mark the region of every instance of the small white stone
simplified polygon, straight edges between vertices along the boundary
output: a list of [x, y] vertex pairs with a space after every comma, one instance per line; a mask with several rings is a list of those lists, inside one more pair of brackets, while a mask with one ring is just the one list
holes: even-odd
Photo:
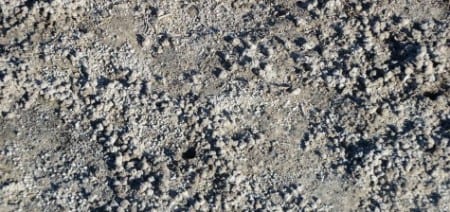
[[296, 95], [295, 96], [300, 94], [301, 93], [301, 89], [299, 88], [294, 89], [291, 93], [292, 95]]
[[241, 40], [238, 38], [234, 38], [232, 41], [232, 45], [234, 46], [238, 46], [241, 45]]
[[123, 158], [121, 154], [120, 154], [116, 156], [115, 161], [115, 166], [119, 168], [122, 168], [123, 162]]
[[428, 64], [426, 66], [425, 70], [425, 74], [429, 75], [433, 74], [434, 70], [434, 68], [432, 62], [428, 62]]
[[414, 73], [413, 69], [409, 67], [406, 67], [405, 70], [405, 74], [410, 75]]

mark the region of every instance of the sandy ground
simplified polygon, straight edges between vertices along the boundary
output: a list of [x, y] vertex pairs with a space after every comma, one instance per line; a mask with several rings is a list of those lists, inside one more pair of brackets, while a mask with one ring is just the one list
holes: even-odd
[[289, 211], [450, 211], [450, 75], [449, 70], [450, 18], [448, 1], [389, 0], [300, 0], [185, 1], [148, 0], [0, 0], [0, 211]]

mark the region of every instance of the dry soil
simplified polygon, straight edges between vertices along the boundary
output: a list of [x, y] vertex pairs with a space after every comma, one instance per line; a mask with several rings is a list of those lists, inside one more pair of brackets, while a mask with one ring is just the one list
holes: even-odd
[[300, 0], [43, 0], [0, 0], [0, 211], [306, 211], [450, 211], [450, 23], [449, 2], [444, 0]]

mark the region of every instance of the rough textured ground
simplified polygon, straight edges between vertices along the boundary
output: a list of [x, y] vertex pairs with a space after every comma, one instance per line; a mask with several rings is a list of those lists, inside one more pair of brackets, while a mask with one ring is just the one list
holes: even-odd
[[147, 211], [153, 209], [163, 211], [205, 210], [222, 211], [286, 210], [325, 211], [450, 211], [450, 206], [450, 28], [449, 2], [442, 0], [379, 0], [309, 0], [175, 1], [153, 0], [0, 0], [0, 211]]

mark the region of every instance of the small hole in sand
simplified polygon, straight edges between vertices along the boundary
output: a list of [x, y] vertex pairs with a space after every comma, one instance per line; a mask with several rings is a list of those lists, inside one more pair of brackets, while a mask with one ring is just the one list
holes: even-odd
[[194, 158], [196, 156], [196, 152], [195, 148], [191, 147], [185, 151], [182, 155], [182, 158], [186, 160]]

